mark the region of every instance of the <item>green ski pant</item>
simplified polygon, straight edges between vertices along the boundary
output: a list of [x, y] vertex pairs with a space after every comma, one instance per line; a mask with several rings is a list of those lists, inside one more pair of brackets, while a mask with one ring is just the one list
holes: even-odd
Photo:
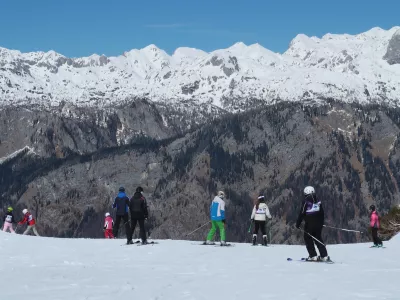
[[212, 225], [212, 227], [207, 236], [207, 240], [209, 241], [213, 241], [217, 228], [219, 229], [220, 237], [221, 237], [221, 241], [225, 241], [225, 225], [223, 221], [211, 221]]

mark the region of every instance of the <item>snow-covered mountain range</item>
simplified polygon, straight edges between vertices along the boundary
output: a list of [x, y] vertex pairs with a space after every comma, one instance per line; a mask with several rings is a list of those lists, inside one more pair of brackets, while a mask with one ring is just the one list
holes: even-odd
[[131, 50], [118, 57], [110, 57], [95, 55], [79, 58], [69, 58], [53, 51], [24, 53], [19, 51], [0, 48], [0, 104], [5, 105], [15, 105], [33, 103], [48, 105], [56, 105], [63, 101], [81, 106], [96, 106], [101, 107], [118, 104], [135, 97], [143, 97], [156, 102], [173, 103], [182, 103], [189, 102], [219, 107], [231, 111], [239, 110], [255, 100], [270, 103], [281, 100], [297, 101], [310, 99], [314, 100], [332, 98], [348, 102], [356, 101], [361, 103], [384, 102], [393, 105], [400, 105], [400, 27], [394, 27], [389, 30], [375, 28], [357, 35], [345, 35], [327, 34], [321, 38], [299, 35], [293, 39], [287, 51], [282, 54], [275, 53], [257, 44], [247, 46], [242, 43], [238, 43], [229, 48], [208, 53], [200, 50], [189, 48], [179, 48], [171, 55], [153, 45], [137, 50]]

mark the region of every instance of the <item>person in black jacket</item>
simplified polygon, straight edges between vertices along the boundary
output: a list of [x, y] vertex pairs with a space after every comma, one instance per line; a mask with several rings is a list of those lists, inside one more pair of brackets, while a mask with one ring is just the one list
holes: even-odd
[[[305, 198], [302, 204], [302, 207], [296, 223], [296, 228], [300, 229], [300, 226], [304, 218], [305, 223], [304, 230], [304, 239], [309, 256], [306, 260], [313, 261], [317, 261], [320, 259], [324, 261], [330, 261], [325, 245], [321, 244], [323, 242], [321, 236], [322, 230], [324, 223], [324, 211], [322, 206], [321, 201], [317, 200], [313, 186], [307, 186], [304, 190], [304, 196]], [[317, 247], [320, 254], [320, 258], [317, 257], [317, 253], [315, 249], [314, 242]], [[319, 241], [314, 240], [313, 237], [318, 240]]]
[[129, 238], [131, 235], [129, 221], [129, 215], [128, 211], [129, 205], [129, 199], [125, 193], [125, 191], [124, 187], [120, 187], [119, 190], [118, 196], [116, 197], [114, 201], [113, 206], [116, 210], [116, 220], [115, 225], [113, 229], [115, 238], [118, 236], [119, 227], [122, 219], [124, 222], [128, 242], [129, 242]]
[[144, 223], [148, 217], [148, 213], [147, 202], [145, 198], [142, 193], [144, 188], [138, 186], [135, 193], [131, 199], [129, 205], [131, 216], [131, 231], [130, 242], [132, 242], [133, 234], [135, 230], [136, 224], [139, 223], [140, 229], [140, 236], [143, 244], [147, 243], [146, 239], [146, 235]]

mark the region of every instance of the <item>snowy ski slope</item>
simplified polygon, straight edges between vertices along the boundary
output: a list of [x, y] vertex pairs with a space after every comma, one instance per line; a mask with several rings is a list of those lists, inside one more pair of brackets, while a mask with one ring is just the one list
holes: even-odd
[[160, 244], [138, 247], [134, 245], [121, 247], [124, 240], [60, 239], [14, 235], [1, 232], [0, 237], [0, 299], [59, 300], [168, 299], [230, 299], [294, 299], [298, 300], [335, 299], [400, 299], [400, 286], [399, 282], [400, 268], [400, 238], [396, 237], [392, 241], [385, 243], [386, 249], [370, 249], [368, 244], [334, 245], [328, 247], [329, 254], [336, 263], [331, 265], [323, 263], [291, 262], [286, 261], [287, 257], [300, 258], [306, 255], [305, 246], [274, 245], [268, 248], [262, 247], [252, 247], [247, 244], [238, 244], [234, 247], [223, 247], [195, 245], [189, 241], [160, 240]]

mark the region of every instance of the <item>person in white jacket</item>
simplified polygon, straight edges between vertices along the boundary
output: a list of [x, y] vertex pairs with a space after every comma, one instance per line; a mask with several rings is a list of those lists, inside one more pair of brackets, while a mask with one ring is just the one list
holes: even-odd
[[262, 194], [258, 198], [257, 203], [254, 207], [252, 212], [251, 219], [254, 223], [253, 239], [252, 240], [253, 245], [257, 245], [257, 236], [260, 229], [263, 235], [263, 246], [267, 246], [266, 224], [266, 219], [272, 219], [272, 217], [270, 213], [267, 205], [265, 202], [265, 198]]

